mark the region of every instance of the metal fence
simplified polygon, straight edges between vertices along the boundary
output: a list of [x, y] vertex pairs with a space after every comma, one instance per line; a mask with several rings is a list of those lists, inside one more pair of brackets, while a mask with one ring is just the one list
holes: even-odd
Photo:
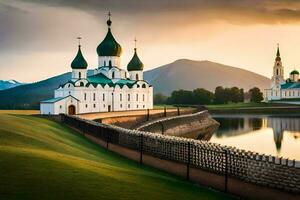
[[106, 142], [107, 144], [112, 143], [130, 149], [135, 150], [140, 152], [140, 162], [142, 162], [143, 154], [150, 155], [154, 157], [186, 164], [187, 166], [187, 179], [189, 179], [189, 171], [190, 167], [197, 168], [225, 176], [225, 192], [227, 189], [227, 183], [228, 177], [232, 177], [252, 183], [282, 190], [294, 193], [300, 193], [300, 168], [299, 163], [294, 160], [290, 160], [242, 150], [232, 147], [222, 146], [218, 144], [202, 141], [162, 135], [142, 131], [132, 130], [110, 125], [108, 125], [71, 116], [61, 115], [61, 121], [66, 124], [79, 130], [80, 131], [93, 136]]

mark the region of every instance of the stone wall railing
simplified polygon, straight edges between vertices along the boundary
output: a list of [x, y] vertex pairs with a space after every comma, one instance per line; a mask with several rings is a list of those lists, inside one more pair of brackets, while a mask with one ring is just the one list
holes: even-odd
[[190, 179], [190, 169], [195, 168], [221, 175], [225, 177], [225, 191], [227, 190], [228, 178], [235, 178], [242, 181], [295, 194], [300, 194], [300, 163], [294, 160], [290, 160], [242, 150], [232, 147], [222, 146], [218, 144], [202, 141], [158, 134], [135, 130], [131, 130], [111, 125], [103, 124], [93, 121], [86, 120], [70, 116], [61, 115], [61, 121], [66, 124], [94, 138], [100, 139], [108, 144], [114, 144], [140, 153], [140, 162], [143, 162], [143, 156], [150, 156], [164, 160], [173, 161], [177, 163], [186, 164], [186, 178]]

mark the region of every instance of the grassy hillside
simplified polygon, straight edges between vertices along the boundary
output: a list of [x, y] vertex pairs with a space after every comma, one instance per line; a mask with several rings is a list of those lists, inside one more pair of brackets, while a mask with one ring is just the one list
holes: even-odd
[[70, 129], [59, 124], [45, 119], [26, 115], [16, 115], [0, 113], [0, 167], [1, 171], [0, 176], [0, 199], [165, 199], [225, 199], [229, 197], [221, 193], [215, 192], [192, 184], [178, 178], [148, 167], [143, 166], [108, 151], [90, 142], [83, 137], [75, 133]]

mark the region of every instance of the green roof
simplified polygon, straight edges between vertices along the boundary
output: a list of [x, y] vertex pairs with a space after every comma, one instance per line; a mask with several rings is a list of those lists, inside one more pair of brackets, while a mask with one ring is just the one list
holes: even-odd
[[87, 86], [89, 86], [89, 84], [93, 84], [91, 85], [95, 86], [99, 84], [104, 87], [105, 85], [109, 85], [111, 87], [118, 85], [122, 88], [125, 84], [126, 85], [130, 88], [136, 83], [136, 81], [127, 79], [121, 79], [114, 83], [111, 79], [108, 78], [104, 75], [100, 73], [101, 74], [95, 74], [97, 75], [90, 76], [87, 78], [88, 82], [89, 82]]
[[294, 70], [289, 74], [293, 75], [294, 74], [298, 74], [299, 76], [299, 72], [296, 70]]
[[122, 49], [119, 43], [116, 41], [111, 32], [110, 26], [112, 21], [108, 20], [107, 23], [109, 27], [108, 26], [108, 31], [105, 38], [104, 39], [98, 46], [97, 48], [97, 52], [98, 56], [116, 56], [120, 57], [122, 50]]
[[71, 97], [79, 101], [79, 100], [71, 95], [67, 95], [69, 96], [62, 97], [58, 97], [54, 98], [41, 101], [41, 103], [54, 103], [59, 101], [68, 97]]
[[134, 55], [130, 61], [127, 66], [127, 70], [130, 71], [143, 70], [144, 66], [142, 62], [140, 60], [137, 54], [137, 51], [135, 47], [134, 50]]
[[286, 83], [282, 85], [281, 84], [281, 89], [300, 89], [300, 82], [289, 82], [287, 83]]
[[76, 56], [72, 62], [71, 64], [71, 68], [74, 69], [85, 69], [89, 66], [88, 65], [82, 54], [81, 50], [81, 46], [79, 44], [78, 49], [78, 51]]

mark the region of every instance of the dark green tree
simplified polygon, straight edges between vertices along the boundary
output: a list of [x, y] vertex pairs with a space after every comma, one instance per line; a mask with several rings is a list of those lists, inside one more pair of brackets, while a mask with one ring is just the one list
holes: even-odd
[[255, 87], [249, 90], [250, 96], [250, 101], [253, 102], [259, 103], [260, 102], [263, 100], [263, 94], [260, 90], [259, 88]]
[[202, 88], [198, 88], [194, 90], [193, 91], [193, 104], [198, 105], [205, 105], [210, 104], [212, 103], [214, 98], [214, 94], [211, 92]]
[[159, 104], [166, 104], [167, 100], [167, 96], [166, 96], [161, 93], [157, 93], [156, 95], [155, 93], [153, 100], [155, 105], [156, 103], [156, 105]]
[[219, 86], [215, 88], [214, 102], [217, 104], [224, 104], [226, 101], [226, 97], [224, 88], [221, 86]]

